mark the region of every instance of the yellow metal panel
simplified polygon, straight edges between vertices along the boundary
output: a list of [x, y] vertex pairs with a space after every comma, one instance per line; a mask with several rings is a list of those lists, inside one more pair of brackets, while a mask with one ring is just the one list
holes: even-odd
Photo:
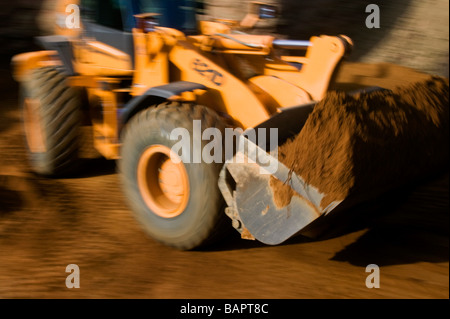
[[138, 95], [142, 94], [151, 87], [160, 85], [167, 84], [169, 80], [169, 65], [167, 48], [165, 45], [164, 39], [162, 34], [158, 32], [143, 33], [139, 30], [135, 29], [133, 31], [136, 55], [136, 71], [133, 80], [133, 95]]
[[[207, 95], [211, 104], [207, 106], [229, 115], [245, 129], [256, 126], [269, 118], [270, 114], [266, 108], [257, 98], [247, 85], [224, 69], [219, 66], [199, 53], [193, 45], [185, 41], [179, 41], [177, 46], [172, 49], [170, 53], [170, 61], [181, 71], [181, 77], [179, 80], [196, 82], [204, 85], [209, 88]], [[205, 101], [208, 98], [204, 97]]]
[[38, 51], [36, 52], [31, 52], [19, 54], [13, 57], [11, 62], [12, 64], [12, 73], [15, 80], [20, 82], [26, 80], [29, 74], [32, 70], [45, 65], [52, 64], [60, 64], [60, 61], [56, 60], [57, 52], [55, 51]]
[[73, 42], [75, 59], [74, 64], [75, 70], [79, 73], [85, 75], [110, 76], [121, 76], [132, 75], [133, 71], [131, 57], [123, 52], [103, 43], [94, 40], [90, 41], [77, 41]]
[[276, 77], [272, 76], [258, 76], [250, 79], [251, 82], [259, 87], [264, 91], [268, 93], [281, 107], [295, 106], [311, 102], [310, 96], [302, 89], [290, 83]]

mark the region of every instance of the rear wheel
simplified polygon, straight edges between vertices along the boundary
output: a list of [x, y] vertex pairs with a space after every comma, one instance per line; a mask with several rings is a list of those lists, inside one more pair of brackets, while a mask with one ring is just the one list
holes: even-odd
[[70, 174], [73, 170], [77, 163], [78, 157], [81, 114], [81, 91], [68, 86], [66, 82], [66, 77], [57, 67], [45, 67], [35, 70], [32, 74], [30, 80], [24, 83], [21, 88], [21, 105], [23, 113], [23, 121], [27, 147], [31, 166], [36, 173], [44, 175], [55, 176]]
[[[194, 120], [201, 120], [201, 128], [202, 132], [207, 128], [216, 127], [223, 133], [225, 126], [221, 118], [213, 111], [205, 107], [196, 105], [173, 103], [166, 103], [156, 107], [142, 111], [129, 121], [124, 132], [120, 164], [121, 174], [125, 194], [136, 217], [148, 234], [155, 239], [165, 244], [179, 249], [190, 250], [213, 242], [227, 232], [229, 228], [229, 220], [224, 213], [224, 201], [217, 184], [218, 178], [222, 163], [193, 163], [182, 160], [171, 149], [179, 141], [170, 139], [170, 135], [173, 130], [179, 128], [186, 129], [192, 138]], [[207, 143], [202, 140], [202, 148]], [[186, 141], [191, 144], [192, 140]]]

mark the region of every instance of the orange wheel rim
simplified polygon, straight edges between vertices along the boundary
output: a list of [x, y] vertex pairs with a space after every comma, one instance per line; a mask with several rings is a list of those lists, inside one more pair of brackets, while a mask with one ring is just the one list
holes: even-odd
[[[173, 218], [182, 214], [188, 204], [189, 196], [189, 182], [187, 173], [183, 163], [176, 154], [172, 152], [170, 148], [162, 145], [153, 145], [144, 151], [139, 160], [137, 169], [138, 185], [141, 195], [148, 207], [157, 215], [164, 218]], [[171, 159], [178, 159], [178, 164]]]
[[24, 103], [24, 117], [25, 133], [28, 146], [31, 152], [36, 153], [41, 153], [46, 151], [43, 130], [40, 120], [39, 115], [39, 101], [29, 98], [25, 98]]

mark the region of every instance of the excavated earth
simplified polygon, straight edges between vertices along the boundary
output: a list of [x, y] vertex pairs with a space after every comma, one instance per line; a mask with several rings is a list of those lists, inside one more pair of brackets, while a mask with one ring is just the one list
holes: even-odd
[[[449, 298], [449, 188], [448, 167], [418, 182], [409, 183], [396, 192], [379, 197], [376, 201], [357, 208], [351, 218], [337, 218], [327, 236], [316, 240], [297, 237], [281, 245], [272, 247], [241, 239], [234, 233], [217, 245], [200, 251], [182, 252], [162, 245], [145, 235], [130, 213], [120, 188], [115, 163], [103, 160], [87, 150], [85, 170], [77, 177], [61, 179], [46, 179], [32, 173], [27, 161], [20, 112], [18, 108], [17, 85], [12, 81], [8, 64], [0, 67], [0, 201], [0, 298], [189, 298], [267, 298], [271, 299], [340, 298]], [[440, 150], [428, 144], [429, 157], [418, 153], [424, 146], [422, 137], [427, 140], [432, 136], [442, 140], [441, 128], [425, 132], [416, 129], [408, 146], [417, 145], [417, 150], [411, 153], [411, 162], [404, 167], [389, 166], [398, 151], [402, 151], [400, 140], [409, 136], [403, 130], [412, 126], [390, 126], [390, 122], [382, 121], [368, 132], [360, 131], [358, 112], [348, 113], [356, 107], [355, 99], [332, 93], [328, 101], [345, 99], [346, 103], [343, 110], [355, 120], [355, 128], [342, 127], [340, 132], [358, 132], [364, 138], [366, 133], [382, 133], [381, 138], [398, 134], [399, 142], [392, 141], [380, 154], [351, 154], [366, 160], [367, 166], [382, 162], [381, 167], [399, 178], [428, 158], [432, 167], [442, 152], [448, 152], [448, 148]], [[397, 85], [407, 85], [424, 79], [422, 74], [392, 65], [345, 64], [333, 89], [348, 90], [371, 84], [392, 88]], [[381, 114], [382, 109], [403, 120], [404, 106], [411, 104], [398, 89], [389, 99], [393, 103], [373, 109], [374, 119], [392, 119]], [[80, 269], [80, 289], [66, 289], [66, 266], [76, 263]], [[369, 263], [380, 266], [380, 288], [368, 289], [366, 285], [366, 267]], [[430, 112], [430, 118], [418, 113], [414, 121], [415, 128], [428, 127], [436, 120]], [[356, 187], [366, 187], [367, 172], [362, 172], [359, 180], [344, 181]], [[373, 176], [375, 184], [384, 184], [389, 176]], [[333, 198], [341, 198], [340, 187], [331, 192]], [[444, 84], [439, 80], [431, 80], [438, 90]], [[327, 114], [336, 122], [339, 112]], [[383, 141], [375, 138], [370, 141], [375, 145]], [[421, 106], [417, 103], [413, 112], [419, 112]], [[383, 97], [375, 93], [371, 98], [378, 99]], [[392, 128], [385, 132], [381, 127]], [[332, 123], [338, 129], [337, 122]]]
[[[315, 107], [300, 133], [279, 148], [279, 158], [284, 164], [325, 195], [321, 203], [322, 210], [334, 201], [341, 201], [350, 197], [355, 203], [379, 195], [389, 190], [425, 177], [440, 171], [449, 163], [449, 85], [447, 79], [430, 76], [424, 79], [405, 86], [397, 86], [389, 90], [380, 90], [364, 93], [349, 94], [343, 91], [332, 91]], [[281, 182], [272, 177], [272, 182], [278, 204], [289, 204], [289, 196], [296, 195]]]

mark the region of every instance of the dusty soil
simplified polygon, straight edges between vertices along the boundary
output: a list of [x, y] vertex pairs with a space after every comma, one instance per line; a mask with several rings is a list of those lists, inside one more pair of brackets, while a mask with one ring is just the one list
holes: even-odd
[[[291, 299], [318, 298], [449, 298], [449, 211], [448, 172], [433, 176], [419, 184], [412, 184], [369, 205], [356, 208], [356, 214], [343, 216], [334, 222], [329, 236], [315, 240], [299, 237], [279, 246], [272, 247], [241, 239], [233, 233], [223, 242], [203, 251], [183, 252], [161, 245], [145, 235], [130, 213], [120, 189], [115, 163], [93, 158], [87, 162], [84, 172], [76, 178], [64, 179], [48, 179], [37, 176], [31, 172], [26, 159], [20, 113], [17, 107], [17, 87], [10, 77], [8, 68], [3, 67], [0, 76], [0, 94], [2, 101], [0, 108], [0, 298], [277, 298]], [[81, 289], [66, 289], [66, 268], [70, 264], [77, 264], [81, 271]], [[366, 267], [369, 263], [380, 266], [380, 289], [366, 289]], [[355, 77], [364, 77], [365, 69], [359, 66]], [[337, 79], [341, 85], [348, 85], [351, 81]], [[372, 76], [372, 66], [367, 66], [368, 78]]]
[[[322, 101], [317, 104], [300, 133], [279, 148], [279, 158], [288, 167], [325, 195], [321, 203], [322, 210], [334, 201], [341, 201], [351, 196], [354, 201], [361, 201], [375, 196], [400, 185], [408, 183], [443, 169], [448, 164], [449, 156], [448, 148], [449, 142], [449, 90], [448, 79], [431, 76], [423, 80], [389, 90], [375, 91], [362, 94], [351, 95], [342, 91], [332, 91]], [[277, 198], [288, 198], [292, 193], [279, 181], [274, 187]], [[402, 71], [398, 75], [406, 78]], [[384, 82], [380, 81], [380, 86], [385, 87]]]

